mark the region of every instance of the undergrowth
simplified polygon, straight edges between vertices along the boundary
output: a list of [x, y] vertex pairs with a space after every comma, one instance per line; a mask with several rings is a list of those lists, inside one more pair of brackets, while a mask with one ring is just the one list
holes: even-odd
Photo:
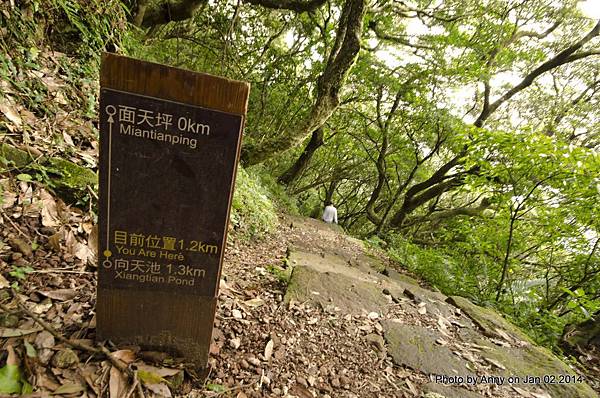
[[274, 230], [278, 222], [276, 208], [271, 199], [271, 193], [262, 184], [257, 176], [239, 166], [236, 180], [236, 184], [232, 204], [230, 219], [231, 224], [238, 235], [246, 239], [259, 238]]

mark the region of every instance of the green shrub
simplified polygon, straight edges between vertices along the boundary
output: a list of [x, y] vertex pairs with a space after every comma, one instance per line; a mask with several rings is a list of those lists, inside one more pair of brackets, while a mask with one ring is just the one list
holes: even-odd
[[269, 197], [279, 211], [289, 214], [295, 215], [299, 214], [296, 198], [289, 195], [284, 186], [278, 183], [276, 177], [272, 175], [270, 171], [259, 165], [260, 166], [255, 166], [248, 170], [250, 174], [255, 176], [260, 181], [261, 185], [267, 189]]
[[268, 233], [273, 231], [278, 221], [275, 207], [269, 196], [269, 191], [263, 186], [258, 178], [239, 166], [237, 177], [231, 212], [230, 222], [239, 235], [248, 238], [259, 238]]

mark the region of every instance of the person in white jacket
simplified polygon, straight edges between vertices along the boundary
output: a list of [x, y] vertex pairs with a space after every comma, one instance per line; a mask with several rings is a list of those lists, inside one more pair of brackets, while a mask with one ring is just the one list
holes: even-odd
[[329, 203], [327, 203], [322, 216], [323, 221], [327, 223], [332, 223], [332, 222], [336, 224], [338, 223], [337, 216], [337, 210], [330, 201]]

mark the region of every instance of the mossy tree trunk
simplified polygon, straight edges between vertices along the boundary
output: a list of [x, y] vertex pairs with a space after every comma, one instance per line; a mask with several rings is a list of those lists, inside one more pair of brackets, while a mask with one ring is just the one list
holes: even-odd
[[279, 177], [278, 181], [284, 185], [289, 185], [302, 175], [302, 174], [309, 164], [311, 159], [315, 153], [324, 143], [324, 135], [323, 128], [319, 128], [312, 132], [311, 138], [300, 156], [293, 165], [289, 168]]
[[340, 105], [339, 94], [347, 75], [352, 68], [358, 56], [361, 47], [360, 38], [362, 31], [363, 21], [365, 10], [365, 0], [346, 0], [338, 25], [335, 43], [332, 49], [323, 72], [317, 80], [316, 91], [316, 98], [312, 107], [305, 119], [300, 122], [296, 128], [291, 127], [288, 133], [260, 143], [248, 143], [242, 149], [241, 160], [246, 165], [252, 165], [260, 163], [282, 152], [301, 144], [312, 132], [322, 127]]

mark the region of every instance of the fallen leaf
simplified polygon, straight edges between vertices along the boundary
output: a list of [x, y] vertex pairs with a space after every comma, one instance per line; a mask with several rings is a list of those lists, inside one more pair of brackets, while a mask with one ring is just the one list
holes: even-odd
[[28, 307], [29, 307], [30, 310], [36, 314], [40, 315], [46, 313], [52, 306], [53, 305], [51, 299], [47, 298], [40, 303], [29, 303]]
[[19, 238], [16, 237], [9, 240], [9, 244], [16, 250], [17, 250], [25, 256], [27, 257], [31, 257], [33, 253], [33, 251], [30, 244]]
[[127, 392], [127, 382], [126, 378], [118, 369], [113, 366], [110, 370], [109, 377], [109, 390], [110, 398], [121, 398], [125, 396]]
[[152, 371], [139, 369], [137, 373], [139, 379], [146, 385], [154, 384], [158, 384], [164, 382], [165, 380], [162, 376]]
[[241, 345], [241, 339], [239, 338], [234, 338], [229, 341], [230, 346], [234, 349], [238, 349]]
[[233, 309], [235, 310], [232, 310], [232, 316], [236, 319], [242, 319], [243, 317], [241, 311], [237, 309]]
[[514, 340], [510, 335], [503, 330], [501, 329], [495, 328], [496, 333], [501, 337], [507, 341], [509, 342], [513, 342]]
[[72, 299], [77, 296], [78, 292], [76, 290], [72, 289], [56, 289], [58, 290], [48, 291], [40, 291], [39, 293], [44, 296], [48, 297], [48, 298], [60, 301], [67, 301]]
[[41, 328], [25, 329], [2, 328], [1, 328], [0, 329], [0, 337], [4, 338], [15, 337], [25, 336], [34, 333], [38, 332], [42, 330]]
[[264, 304], [265, 303], [264, 300], [263, 300], [259, 298], [256, 298], [245, 301], [244, 304], [246, 305], [253, 308], [256, 308]]
[[135, 353], [133, 351], [129, 350], [119, 350], [112, 353], [112, 356], [120, 360], [126, 364], [128, 365], [133, 362], [135, 361], [136, 357]]
[[226, 387], [223, 386], [223, 385], [212, 383], [210, 383], [206, 385], [206, 388], [207, 390], [219, 393], [223, 393], [227, 391]]
[[52, 249], [53, 249], [57, 252], [61, 251], [60, 243], [62, 235], [59, 231], [53, 235], [49, 237], [48, 242]]
[[83, 392], [86, 390], [86, 387], [82, 385], [74, 383], [69, 383], [63, 385], [54, 391], [53, 394], [57, 395], [64, 394], [73, 394]]
[[407, 386], [410, 390], [411, 392], [414, 396], [418, 396], [419, 395], [418, 391], [414, 385], [410, 380], [406, 379], [405, 381]]
[[266, 345], [264, 352], [264, 355], [265, 361], [269, 361], [273, 353], [274, 343], [275, 342], [271, 339]]
[[296, 384], [290, 389], [290, 393], [300, 398], [313, 398], [313, 396], [311, 392], [307, 388], [300, 384]]
[[31, 343], [26, 340], [24, 340], [24, 345], [26, 349], [26, 353], [28, 357], [35, 358], [37, 355], [37, 353], [35, 349]]
[[62, 133], [65, 144], [66, 144], [69, 146], [74, 147], [75, 145], [70, 135], [65, 131], [62, 132]]
[[66, 251], [81, 260], [85, 263], [87, 262], [88, 258], [93, 257], [93, 253], [87, 245], [85, 245], [78, 241], [75, 235], [70, 229], [65, 232], [65, 241]]
[[15, 104], [8, 100], [5, 100], [0, 103], [0, 112], [2, 112], [8, 120], [18, 128], [22, 127], [23, 121], [16, 108]]
[[146, 388], [147, 388], [154, 393], [161, 397], [171, 398], [172, 396], [170, 391], [168, 387], [165, 383], [161, 383], [159, 384], [146, 384]]
[[39, 193], [42, 206], [41, 212], [42, 220], [42, 225], [46, 227], [57, 227], [60, 223], [56, 202], [53, 196], [46, 191], [42, 189]]
[[141, 363], [136, 364], [136, 365], [139, 370], [142, 370], [153, 373], [163, 378], [173, 376], [181, 372], [181, 370], [180, 369], [176, 369], [164, 367], [157, 367]]
[[6, 278], [0, 274], [0, 289], [5, 289], [9, 287], [10, 285], [10, 284]]
[[55, 339], [53, 335], [47, 331], [43, 331], [37, 335], [35, 340], [34, 343], [38, 348], [50, 348], [54, 347], [55, 343]]

